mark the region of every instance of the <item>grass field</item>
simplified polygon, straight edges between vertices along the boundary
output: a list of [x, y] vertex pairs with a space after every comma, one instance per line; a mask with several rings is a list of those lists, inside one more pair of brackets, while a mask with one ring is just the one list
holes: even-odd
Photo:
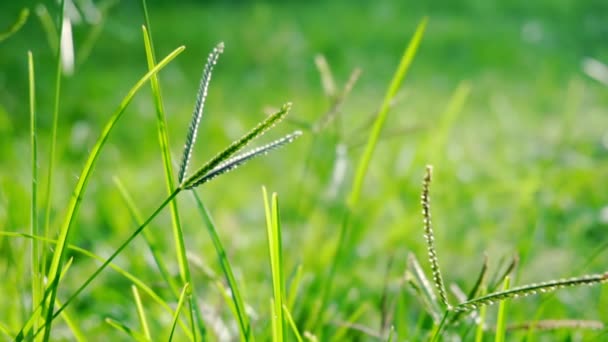
[[[181, 44], [187, 48], [158, 74], [166, 118], [170, 163], [177, 174], [202, 71], [209, 53], [218, 42], [226, 44], [213, 73], [189, 173], [289, 101], [294, 104], [286, 119], [258, 140], [256, 147], [299, 129], [305, 133], [295, 142], [196, 188], [213, 220], [233, 272], [253, 333], [245, 337], [231, 307], [229, 284], [197, 203], [189, 193], [180, 193], [177, 200], [194, 301], [209, 340], [270, 339], [279, 327], [272, 326], [277, 276], [276, 262], [282, 261], [285, 303], [304, 339], [332, 340], [428, 340], [438, 327], [406, 280], [409, 254], [414, 253], [431, 280], [420, 199], [426, 164], [433, 164], [431, 194], [436, 250], [451, 303], [459, 302], [449, 289], [454, 283], [466, 292], [473, 287], [486, 254], [493, 275], [518, 255], [519, 262], [510, 279], [510, 287], [608, 271], [608, 196], [604, 185], [608, 175], [608, 83], [601, 73], [608, 61], [608, 5], [601, 1], [440, 2], [426, 5], [398, 1], [341, 1], [323, 2], [150, 2], [150, 29], [158, 62]], [[11, 26], [24, 6], [31, 11], [22, 29], [0, 43], [0, 231], [0, 332], [11, 341], [32, 315], [42, 278], [31, 266], [42, 263], [47, 274], [55, 247], [13, 233], [32, 233], [33, 216], [41, 233], [49, 205], [48, 238], [58, 239], [80, 174], [104, 126], [133, 85], [148, 71], [141, 26], [145, 23], [141, 2], [95, 2], [104, 11], [98, 24], [73, 24], [76, 63], [72, 74], [61, 77], [55, 158], [50, 159], [56, 86], [56, 37], [45, 32], [36, 2], [0, 4], [0, 31]], [[142, 221], [156, 210], [167, 196], [165, 168], [157, 134], [156, 96], [145, 83], [109, 135], [90, 177], [66, 242], [107, 259], [138, 226], [115, 180], [129, 193]], [[174, 318], [161, 304], [176, 308], [184, 281], [170, 208], [166, 206], [145, 230], [155, 242], [170, 278], [163, 277], [145, 239], [138, 235], [113, 261], [159, 295], [160, 304], [139, 287], [142, 305], [139, 311], [131, 289], [135, 281], [112, 269], [104, 269], [53, 323], [49, 340], [147, 339], [137, 312], [145, 312], [152, 341], [168, 339]], [[500, 319], [497, 305], [486, 308], [484, 340], [573, 341], [606, 339], [608, 296], [606, 285], [577, 287], [508, 302]], [[412, 64], [388, 114], [357, 201], [351, 201], [353, 183], [375, 119], [405, 48], [425, 15], [430, 20]], [[102, 263], [70, 249], [65, 258], [73, 261], [57, 287], [56, 310]], [[340, 103], [335, 120], [321, 130], [312, 129], [332, 108], [334, 101], [314, 61], [323, 55], [330, 68], [339, 94], [355, 68], [362, 71], [351, 92]], [[34, 57], [37, 131], [37, 205], [32, 217], [32, 172], [27, 51]], [[266, 208], [261, 185], [278, 194], [282, 255], [269, 253]], [[576, 329], [559, 320], [558, 329], [493, 332], [498, 323], [514, 324], [567, 319], [578, 319]], [[465, 319], [460, 326], [449, 325], [441, 336], [475, 340], [476, 322]], [[173, 339], [179, 341], [192, 337], [189, 307], [185, 303]], [[49, 165], [54, 164], [49, 202], [46, 195]], [[45, 262], [32, 260], [32, 247], [47, 255]], [[59, 15], [55, 2], [45, 3], [51, 19]], [[284, 340], [297, 340], [285, 318]], [[587, 67], [592, 59], [599, 67], [600, 75]], [[338, 242], [344, 247], [337, 263], [335, 253]], [[348, 235], [340, 235], [346, 221]]]

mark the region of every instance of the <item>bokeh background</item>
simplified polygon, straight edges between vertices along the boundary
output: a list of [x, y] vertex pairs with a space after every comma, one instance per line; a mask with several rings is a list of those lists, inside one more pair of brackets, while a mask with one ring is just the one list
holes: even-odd
[[[348, 264], [339, 267], [325, 330], [333, 331], [362, 305], [368, 306], [358, 323], [378, 330], [380, 305], [384, 287], [408, 309], [398, 323], [403, 335], [413, 331], [422, 311], [415, 298], [399, 286], [409, 251], [425, 262], [419, 199], [424, 164], [436, 166], [432, 194], [437, 247], [445, 278], [467, 289], [473, 284], [485, 252], [494, 268], [503, 257], [521, 256], [515, 282], [520, 284], [607, 270], [608, 194], [608, 2], [600, 0], [466, 1], [149, 1], [151, 27], [158, 59], [182, 44], [188, 49], [160, 73], [171, 148], [177, 164], [194, 104], [200, 74], [209, 51], [221, 40], [227, 45], [213, 76], [193, 163], [201, 164], [264, 117], [265, 113], [289, 101], [294, 103], [289, 119], [260, 139], [269, 141], [297, 128], [307, 133], [293, 145], [221, 177], [198, 190], [213, 215], [253, 314], [255, 331], [266, 330], [271, 288], [260, 185], [278, 192], [282, 207], [285, 266], [288, 275], [302, 264], [304, 280], [293, 312], [298, 323], [305, 324], [335, 248], [343, 206], [359, 156], [394, 70], [418, 22], [426, 15], [430, 19], [422, 44], [390, 115], [367, 177], [353, 227], [356, 248], [348, 252]], [[143, 16], [139, 1], [80, 1], [73, 15], [74, 69], [62, 81], [57, 162], [52, 197], [52, 227], [58, 227], [80, 170], [103, 125], [129, 89], [147, 71], [141, 31]], [[21, 31], [0, 44], [0, 230], [29, 231], [30, 157], [26, 51], [33, 51], [36, 67], [41, 189], [45, 187], [54, 92], [54, 45], [43, 25], [43, 7], [33, 0], [0, 3], [0, 28], [8, 27], [25, 6], [32, 12]], [[143, 213], [150, 213], [165, 198], [164, 179], [156, 132], [154, 105], [149, 87], [143, 87], [115, 128], [96, 168], [82, 206], [73, 243], [107, 256], [135, 227], [112, 179], [117, 176], [127, 187]], [[189, 195], [179, 199], [200, 302], [233, 330], [229, 313], [212, 280], [221, 275], [211, 243]], [[102, 322], [108, 316], [137, 324], [127, 281], [108, 270], [74, 306], [84, 330], [106, 335], [116, 333]], [[598, 287], [561, 292], [549, 298], [526, 299], [511, 305], [513, 322], [539, 317], [608, 320], [608, 296]], [[28, 242], [4, 237], [0, 241], [0, 273], [8, 275], [0, 284], [0, 320], [15, 326], [29, 306], [22, 292], [30, 285], [14, 269], [28, 264], [23, 252]], [[363, 72], [342, 105], [337, 122], [317, 134], [307, 129], [332, 107], [314, 60], [324, 56], [340, 89], [356, 67]], [[158, 278], [142, 241], [137, 241], [117, 262], [152, 283]], [[98, 264], [78, 256], [59, 295], [68, 295]], [[166, 256], [177, 275], [168, 210], [149, 227], [165, 241]], [[455, 91], [469, 92], [461, 109], [451, 115], [445, 111]], [[48, 0], [43, 6], [53, 18], [57, 4]], [[351, 332], [353, 338], [368, 338], [364, 333]], [[158, 330], [165, 323], [159, 310]]]

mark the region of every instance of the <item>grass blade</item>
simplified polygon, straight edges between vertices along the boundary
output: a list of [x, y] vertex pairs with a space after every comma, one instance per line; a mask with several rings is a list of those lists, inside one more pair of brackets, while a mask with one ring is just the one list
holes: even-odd
[[[35, 80], [34, 61], [32, 52], [28, 50], [29, 97], [30, 123], [31, 168], [32, 166], [31, 177], [31, 206], [30, 210], [31, 230], [31, 235], [39, 235], [38, 214], [38, 202], [37, 198], [38, 188], [38, 166], [37, 143], [37, 126], [35, 100], [36, 99], [35, 86]], [[44, 284], [42, 278], [43, 267], [41, 263], [41, 251], [37, 240], [31, 240], [31, 251], [32, 291], [32, 308], [34, 311], [34, 306], [41, 302], [42, 298]], [[34, 322], [34, 328], [37, 329], [39, 319]]]
[[[62, 64], [61, 57], [61, 48], [59, 41], [63, 32], [63, 22], [65, 6], [65, 0], [60, 0], [59, 7], [58, 23], [59, 28], [56, 35], [57, 43], [56, 53], [55, 88], [52, 125], [51, 129], [49, 162], [47, 174], [47, 184], [45, 198], [45, 202], [46, 208], [45, 212], [44, 231], [44, 236], [50, 236], [50, 225], [51, 199], [53, 180], [53, 175], [55, 164], [55, 160], [57, 137], [57, 133], [61, 87]], [[43, 302], [42, 316], [44, 312], [49, 306], [51, 311], [54, 304], [55, 298], [51, 298], [49, 302]], [[46, 278], [54, 280], [56, 278], [57, 270], [53, 272], [49, 271]], [[43, 250], [41, 264], [47, 265], [47, 256]], [[44, 341], [48, 341], [50, 332], [45, 330]], [[55, 29], [51, 19], [49, 26]], [[50, 324], [48, 329], [50, 331]], [[53, 273], [51, 278], [51, 273]]]
[[196, 192], [192, 191], [194, 197], [198, 208], [203, 218], [205, 225], [213, 243], [223, 272], [231, 292], [231, 299], [234, 305], [235, 317], [239, 324], [239, 329], [241, 336], [241, 340], [246, 341], [253, 341], [254, 338], [243, 300], [229, 260], [218, 233], [212, 218], [204, 204]]
[[159, 71], [185, 49], [183, 47], [179, 47], [162, 60], [158, 65], [143, 76], [128, 93], [111, 117], [102, 132], [96, 143], [93, 147], [82, 171], [70, 202], [64, 223], [59, 233], [58, 244], [54, 254], [49, 272], [47, 277], [50, 281], [49, 288], [51, 288], [50, 299], [46, 316], [45, 326], [49, 326], [45, 333], [45, 340], [48, 341], [52, 318], [54, 316], [53, 309], [59, 282], [58, 273], [60, 272], [65, 254], [65, 247], [68, 242], [72, 225], [78, 212], [82, 198], [88, 183], [89, 177], [110, 133], [118, 120], [124, 112], [127, 106], [136, 93], [151, 76]]
[[285, 117], [291, 108], [291, 104], [287, 103], [277, 112], [269, 116], [246, 134], [231, 144], [225, 149], [214, 157], [203, 166], [196, 171], [193, 175], [186, 179], [181, 184], [181, 188], [186, 189], [193, 187], [194, 184], [201, 180], [205, 175], [241, 149], [254, 139], [261, 135]]
[[180, 296], [179, 299], [177, 306], [175, 310], [174, 318], [173, 318], [171, 330], [168, 340], [171, 341], [173, 340], [173, 337], [177, 323], [179, 320], [179, 315], [182, 307], [185, 301], [187, 296], [189, 296], [190, 289], [189, 288], [189, 284], [185, 284]]
[[274, 192], [270, 201], [265, 187], [263, 187], [264, 206], [265, 208], [267, 232], [271, 270], [273, 285], [273, 310], [274, 314], [271, 318], [274, 330], [273, 335], [276, 341], [283, 342], [285, 338], [284, 334], [283, 303], [285, 297], [284, 292], [282, 264], [282, 246], [280, 221], [278, 203], [278, 196]]
[[188, 132], [178, 175], [178, 182], [180, 183], [184, 180], [191, 157], [194, 145], [197, 137], [197, 133], [201, 118], [203, 114], [203, 110], [204, 106], [213, 69], [221, 53], [223, 52], [224, 46], [223, 42], [220, 42], [209, 55], [202, 74], [199, 89], [196, 100], [195, 107]]
[[16, 21], [4, 32], [0, 32], [0, 42], [1, 42], [7, 39], [14, 34], [20, 30], [26, 22], [28, 18], [30, 13], [28, 8], [23, 8], [20, 12]]
[[139, 293], [136, 286], [132, 284], [131, 288], [134, 297], [137, 310], [138, 317], [140, 322], [144, 337], [149, 341], [152, 341], [151, 336], [144, 308]]
[[192, 184], [188, 185], [186, 189], [192, 189], [211, 180], [216, 177], [233, 170], [250, 160], [256, 157], [267, 154], [269, 152], [292, 142], [299, 137], [303, 133], [300, 131], [295, 131], [295, 132], [265, 145], [236, 156], [225, 161], [218, 165], [198, 180], [193, 180]]
[[385, 96], [378, 114], [375, 121], [366, 146], [357, 168], [351, 191], [347, 203], [352, 210], [356, 205], [359, 199], [363, 181], [365, 176], [385, 121], [392, 101], [400, 87], [403, 80], [412, 62], [420, 43], [427, 24], [427, 18], [424, 18], [419, 24], [415, 32], [413, 37], [403, 55]]
[[350, 194], [347, 199], [347, 209], [344, 215], [338, 237], [335, 253], [330, 265], [327, 277], [323, 286], [317, 317], [313, 326], [317, 324], [322, 316], [332, 288], [335, 273], [341, 261], [343, 252], [346, 248], [348, 238], [350, 234], [349, 228], [350, 222], [350, 213], [353, 211], [359, 200], [364, 178], [367, 172], [374, 151], [379, 138], [393, 100], [410, 66], [421, 40], [427, 24], [427, 18], [424, 18], [419, 24], [410, 42], [405, 50], [400, 62], [387, 91], [369, 136], [365, 149], [357, 167]]
[[[499, 305], [496, 327], [495, 342], [504, 342], [506, 332], [505, 328], [506, 324], [505, 325], [506, 315], [506, 305], [507, 301], [502, 300]], [[507, 276], [504, 282], [503, 291], [507, 291], [509, 287], [510, 283], [510, 278], [511, 277]]]
[[296, 339], [296, 341], [301, 342], [303, 341], [302, 337], [292, 316], [287, 306], [283, 304], [283, 309], [284, 315], [286, 319], [289, 324]]

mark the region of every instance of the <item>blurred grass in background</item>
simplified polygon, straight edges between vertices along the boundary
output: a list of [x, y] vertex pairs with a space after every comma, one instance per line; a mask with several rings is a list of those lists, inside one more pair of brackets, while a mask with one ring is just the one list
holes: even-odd
[[[392, 296], [400, 294], [398, 284], [409, 250], [424, 258], [419, 196], [424, 164], [435, 164], [433, 199], [437, 249], [448, 283], [453, 281], [465, 288], [471, 287], [485, 251], [495, 265], [502, 256], [520, 253], [521, 265], [517, 281], [528, 282], [605, 270], [608, 221], [608, 198], [604, 185], [608, 176], [608, 86], [588, 77], [581, 66], [587, 57], [608, 63], [608, 4], [604, 1], [475, 1], [420, 3], [412, 1], [172, 2], [152, 1], [149, 8], [158, 57], [184, 44], [187, 51], [159, 74], [168, 118], [170, 144], [174, 156], [179, 156], [192, 109], [199, 77], [209, 49], [222, 40], [227, 46], [214, 74], [193, 162], [202, 162], [263, 117], [265, 110], [292, 101], [291, 121], [278, 130], [288, 132], [300, 122], [313, 122], [330, 108], [314, 63], [315, 54], [324, 54], [340, 86], [356, 66], [362, 69], [361, 77], [344, 104], [338, 125], [320, 134], [313, 145], [310, 133], [288, 148], [220, 178], [199, 190], [215, 220], [253, 314], [254, 330], [265, 330], [271, 286], [260, 187], [263, 183], [281, 196], [286, 276], [301, 264], [304, 271], [303, 287], [293, 310], [297, 323], [304, 324], [311, 312], [319, 282], [332, 256], [346, 191], [369, 130], [369, 119], [377, 109], [401, 53], [421, 16], [429, 15], [430, 22], [399, 101], [391, 111], [384, 138], [376, 151], [353, 226], [358, 248], [349, 252], [350, 266], [338, 273], [325, 330], [332, 331], [361, 305], [370, 305], [359, 321], [366, 326], [378, 328], [380, 299], [387, 278]], [[106, 119], [129, 88], [147, 70], [141, 35], [143, 16], [138, 2], [118, 1], [97, 24], [74, 25], [76, 63], [74, 74], [63, 79], [60, 108], [59, 143], [55, 190], [52, 195], [54, 227], [58, 225], [83, 162]], [[40, 168], [45, 171], [54, 91], [54, 53], [34, 12], [20, 32], [0, 44], [0, 228], [6, 231], [26, 231], [29, 223], [29, 161], [26, 51], [32, 50], [36, 59]], [[107, 256], [134, 226], [111, 177], [118, 176], [134, 196], [142, 212], [149, 213], [164, 198], [163, 171], [157, 145], [154, 108], [149, 89], [140, 92], [116, 128], [96, 168], [80, 214], [77, 245]], [[108, 316], [135, 324], [136, 318], [126, 280], [109, 271], [70, 310], [77, 313], [83, 330], [99, 334], [115, 334], [102, 320]], [[180, 201], [197, 291], [210, 315], [229, 316], [222, 298], [208, 278], [220, 275], [215, 253], [192, 202], [185, 196]], [[510, 321], [533, 319], [541, 307], [540, 317], [608, 319], [608, 299], [605, 288], [562, 291], [540, 307], [543, 297], [519, 301], [510, 306]], [[28, 265], [22, 256], [27, 241], [0, 239], [0, 268], [6, 276], [0, 284], [0, 321], [10, 324], [25, 313], [27, 299], [21, 296], [28, 283], [13, 270]], [[120, 257], [118, 263], [154, 285], [157, 276], [140, 240]], [[96, 266], [90, 260], [76, 257], [69, 280], [62, 282], [61, 292], [69, 293]], [[442, 115], [453, 93], [462, 82], [472, 90], [461, 111], [451, 122]], [[412, 333], [422, 308], [406, 292], [398, 298], [407, 309], [401, 332]], [[35, 10], [35, 1], [0, 4], [0, 28], [10, 26], [23, 6]], [[168, 260], [173, 255], [168, 211], [154, 223], [151, 232], [165, 237]], [[347, 170], [343, 182], [331, 183], [339, 143], [346, 147]], [[79, 55], [92, 29], [100, 30], [87, 56]], [[306, 155], [312, 147], [309, 172], [303, 173]]]

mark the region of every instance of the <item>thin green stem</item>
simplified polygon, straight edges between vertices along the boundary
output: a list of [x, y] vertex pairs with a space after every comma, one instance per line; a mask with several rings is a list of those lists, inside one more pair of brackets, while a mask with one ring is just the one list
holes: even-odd
[[[45, 197], [45, 203], [46, 207], [44, 225], [44, 236], [50, 236], [50, 221], [52, 202], [51, 198], [53, 189], [53, 175], [55, 164], [55, 159], [57, 139], [57, 134], [61, 85], [62, 64], [61, 57], [61, 44], [60, 42], [63, 30], [63, 22], [65, 6], [65, 0], [60, 0], [59, 4], [58, 39], [56, 54], [55, 93], [53, 109], [53, 115], [50, 142], [49, 162], [47, 176], [47, 184]], [[47, 254], [43, 251], [42, 256], [41, 265], [47, 265]], [[51, 325], [45, 333], [43, 338], [45, 342], [50, 338], [50, 331]], [[52, 279], [56, 278], [56, 271], [49, 271], [47, 278]], [[51, 312], [54, 304], [54, 297], [48, 304]], [[43, 315], [47, 304], [44, 302], [42, 313]]]

